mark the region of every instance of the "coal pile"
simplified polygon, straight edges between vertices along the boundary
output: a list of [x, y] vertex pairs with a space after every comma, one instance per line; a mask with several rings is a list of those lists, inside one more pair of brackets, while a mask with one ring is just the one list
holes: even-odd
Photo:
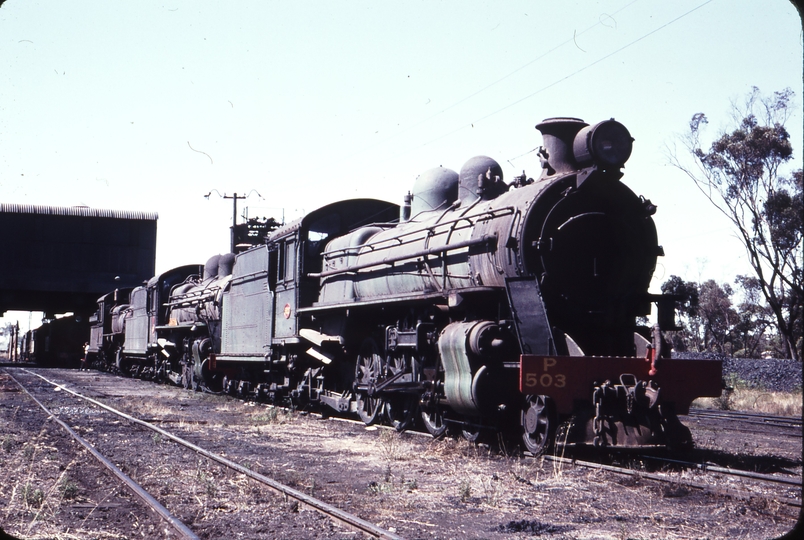
[[744, 386], [768, 391], [787, 392], [801, 391], [802, 387], [802, 363], [793, 360], [779, 359], [753, 359], [733, 358], [715, 353], [679, 353], [673, 352], [673, 357], [681, 358], [718, 359], [723, 360], [723, 374], [727, 384], [739, 384]]

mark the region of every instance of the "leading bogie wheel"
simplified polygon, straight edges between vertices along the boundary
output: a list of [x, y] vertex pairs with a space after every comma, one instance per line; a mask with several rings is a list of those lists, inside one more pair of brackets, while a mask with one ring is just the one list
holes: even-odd
[[555, 435], [557, 422], [553, 401], [548, 396], [538, 395], [528, 395], [521, 413], [521, 422], [522, 440], [527, 450], [537, 457], [550, 449]]

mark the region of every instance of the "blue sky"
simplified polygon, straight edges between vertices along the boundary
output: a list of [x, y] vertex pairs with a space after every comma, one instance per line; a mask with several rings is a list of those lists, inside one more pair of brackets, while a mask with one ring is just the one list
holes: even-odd
[[754, 85], [767, 93], [790, 87], [796, 92], [796, 113], [788, 123], [801, 167], [802, 39], [800, 18], [787, 0], [612, 0], [572, 2], [512, 1], [377, 2], [164, 0], [132, 2], [7, 0], [0, 9], [0, 202], [158, 211], [157, 271], [228, 251], [231, 201], [205, 194], [214, 189], [223, 194], [259, 192], [243, 202], [251, 214], [291, 218], [334, 200], [364, 195], [399, 202], [420, 172], [441, 165], [457, 170], [472, 156], [486, 154], [501, 162], [507, 181], [524, 171], [536, 177], [540, 166], [533, 150], [542, 143], [535, 124], [550, 116], [577, 116], [591, 123], [613, 117], [625, 124], [636, 140], [623, 182], [658, 205], [656, 222], [665, 252], [654, 280], [655, 289], [673, 273], [694, 281], [711, 278], [724, 282], [751, 271], [726, 221], [718, 215], [685, 175], [668, 164], [667, 152], [695, 112], [707, 113], [712, 134], [728, 126], [730, 101], [742, 99]]

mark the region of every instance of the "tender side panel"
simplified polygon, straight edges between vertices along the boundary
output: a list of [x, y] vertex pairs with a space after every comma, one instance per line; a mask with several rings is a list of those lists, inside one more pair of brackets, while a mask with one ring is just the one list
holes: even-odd
[[548, 395], [554, 400], [559, 414], [572, 413], [574, 400], [586, 396], [591, 401], [595, 385], [608, 380], [617, 384], [622, 373], [632, 374], [639, 380], [647, 381], [653, 379], [660, 387], [660, 403], [674, 403], [677, 414], [688, 414], [690, 402], [699, 397], [719, 397], [722, 390], [722, 362], [715, 360], [662, 359], [658, 361], [655, 376], [648, 375], [652, 363], [642, 358], [630, 357], [586, 357], [522, 355], [520, 359], [520, 391], [527, 395]]
[[268, 251], [264, 248], [259, 248], [240, 255], [237, 260], [229, 294], [223, 296], [224, 328], [222, 338], [222, 354], [246, 354], [261, 358], [267, 351], [266, 345], [270, 342], [270, 337], [265, 333], [268, 327], [264, 320], [271, 315], [265, 311], [269, 304], [265, 302], [266, 296], [270, 297], [268, 290]]
[[146, 291], [143, 287], [133, 290], [131, 301], [131, 306], [132, 312], [131, 316], [126, 322], [124, 347], [127, 354], [134, 354], [145, 355], [147, 347], [147, 341], [149, 333], [149, 319], [146, 309]]

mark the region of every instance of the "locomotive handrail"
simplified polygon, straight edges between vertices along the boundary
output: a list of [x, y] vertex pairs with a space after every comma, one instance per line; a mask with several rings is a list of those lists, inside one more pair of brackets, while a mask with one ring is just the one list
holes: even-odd
[[268, 270], [258, 270], [260, 271], [253, 272], [232, 278], [232, 285], [247, 281], [248, 279], [261, 277], [263, 275], [268, 275]]
[[373, 261], [340, 269], [306, 274], [307, 278], [321, 278], [350, 273], [376, 266], [387, 265], [392, 265], [397, 262], [443, 253], [450, 251], [483, 244], [492, 244], [496, 246], [497, 239], [496, 235], [485, 235], [480, 238], [469, 240], [447, 245], [436, 247], [378, 261]]
[[163, 304], [168, 307], [186, 307], [203, 300], [207, 300], [210, 298], [214, 298], [223, 287], [217, 286], [200, 291], [196, 291], [182, 295], [182, 297], [174, 301]]
[[[470, 216], [461, 216], [457, 218], [413, 230], [382, 240], [387, 245], [382, 245], [378, 242], [340, 248], [322, 253], [324, 259], [340, 256], [353, 254], [362, 249], [367, 249], [371, 251], [376, 251], [394, 248], [409, 242], [413, 242], [421, 239], [420, 235], [408, 241], [402, 240], [404, 238], [425, 233], [429, 236], [435, 236], [439, 234], [448, 234], [450, 230], [448, 226], [456, 224], [462, 221], [467, 221], [466, 227], [472, 226], [476, 222], [512, 214], [516, 212], [516, 208], [512, 206], [508, 206], [502, 208], [486, 210]], [[437, 233], [436, 228], [445, 228], [448, 229]]]

